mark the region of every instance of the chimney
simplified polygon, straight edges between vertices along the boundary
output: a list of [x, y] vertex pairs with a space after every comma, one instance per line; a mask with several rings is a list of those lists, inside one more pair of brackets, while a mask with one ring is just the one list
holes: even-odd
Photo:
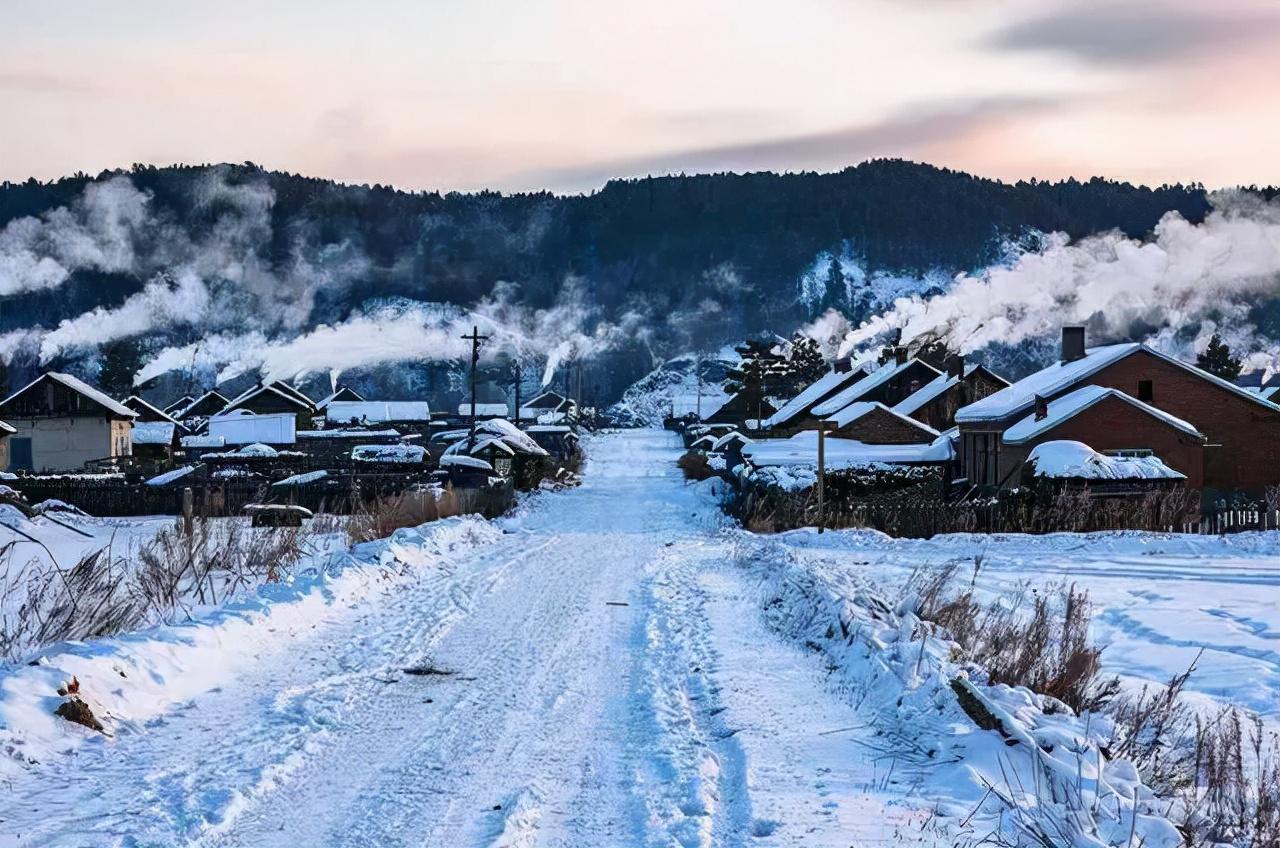
[[1048, 400], [1044, 397], [1040, 395], [1034, 395], [1034, 414], [1035, 420], [1040, 421], [1045, 419], [1048, 415]]
[[1076, 361], [1085, 357], [1085, 326], [1076, 326], [1063, 326], [1061, 331], [1062, 335], [1061, 348], [1061, 359], [1063, 363]]
[[963, 355], [953, 354], [947, 359], [947, 373], [948, 377], [963, 378], [965, 366], [965, 359]]
[[847, 356], [837, 359], [833, 367], [833, 371], [841, 373], [847, 373], [852, 371], [852, 356]]
[[902, 365], [906, 363], [908, 359], [908, 350], [906, 346], [900, 345], [894, 348], [894, 353], [895, 363], [898, 365]]

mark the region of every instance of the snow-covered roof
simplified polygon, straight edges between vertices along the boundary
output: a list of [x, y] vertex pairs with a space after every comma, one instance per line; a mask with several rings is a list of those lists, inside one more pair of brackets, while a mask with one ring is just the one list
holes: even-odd
[[184, 436], [180, 438], [180, 445], [185, 448], [213, 448], [224, 447], [226, 443], [225, 437], [206, 434], [194, 435]]
[[565, 425], [538, 424], [529, 426], [525, 428], [525, 432], [530, 433], [568, 433], [572, 432], [572, 427]]
[[534, 455], [547, 455], [547, 451], [535, 442], [532, 438], [513, 423], [507, 420], [499, 418], [482, 422], [478, 422], [476, 428], [477, 434], [489, 433], [500, 438], [519, 452]]
[[221, 410], [226, 408], [228, 401], [226, 397], [215, 390], [209, 390], [185, 406], [179, 411], [171, 413], [175, 418], [182, 419], [188, 417], [192, 410], [197, 406], [201, 405], [206, 399], [212, 401], [217, 405], [217, 409]]
[[[475, 414], [485, 416], [505, 416], [509, 411], [506, 403], [478, 403], [475, 404]], [[458, 414], [462, 416], [469, 416], [472, 414], [471, 409], [472, 405], [468, 402], [458, 405]]]
[[196, 399], [189, 395], [185, 395], [164, 407], [163, 411], [167, 414], [174, 415], [191, 405]]
[[324, 410], [327, 406], [336, 401], [342, 400], [355, 401], [362, 401], [365, 399], [359, 393], [347, 386], [340, 386], [327, 396], [316, 403], [317, 410]]
[[271, 383], [254, 385], [229, 402], [224, 409], [224, 413], [235, 410], [253, 398], [261, 394], [269, 393], [281, 398], [294, 405], [309, 411], [314, 408], [313, 402], [300, 392], [282, 381], [276, 381]]
[[1230, 382], [1215, 376], [1145, 344], [1133, 343], [1123, 343], [1088, 349], [1084, 357], [1070, 362], [1057, 362], [1016, 382], [1009, 386], [959, 410], [955, 419], [961, 423], [1000, 419], [1013, 415], [1034, 404], [1035, 395], [1050, 396], [1086, 379], [1103, 368], [1139, 351], [1144, 351], [1203, 379], [1262, 406], [1273, 412], [1280, 412], [1280, 407]]
[[717, 452], [721, 451], [728, 447], [733, 441], [740, 441], [745, 445], [753, 441], [738, 431], [733, 431], [722, 436], [715, 440], [711, 450]]
[[838, 391], [853, 381], [865, 378], [865, 374], [859, 369], [847, 372], [833, 371], [823, 375], [786, 403], [764, 422], [765, 427], [781, 426], [795, 417], [805, 414], [812, 406], [828, 394]]
[[110, 412], [121, 417], [132, 419], [137, 417], [137, 413], [112, 398], [106, 394], [69, 374], [58, 372], [48, 371], [0, 402], [0, 406], [4, 405], [25, 392], [33, 386], [46, 379], [52, 380], [102, 406]]
[[691, 444], [691, 448], [697, 448], [712, 449], [718, 440], [716, 436], [708, 434], [694, 440]]
[[140, 415], [147, 411], [163, 421], [178, 423], [171, 415], [136, 395], [132, 395], [123, 402], [123, 405], [135, 411]]
[[475, 454], [491, 449], [503, 453], [514, 456], [516, 450], [500, 438], [492, 437], [477, 442], [471, 453]]
[[370, 423], [384, 423], [390, 421], [417, 421], [428, 422], [432, 418], [427, 401], [332, 401], [324, 410], [326, 420], [334, 422], [359, 421]]
[[[910, 416], [943, 394], [948, 390], [960, 382], [960, 377], [943, 373], [897, 404], [892, 408], [905, 415]], [[968, 377], [981, 366], [976, 363], [966, 365], [963, 376]]]
[[565, 396], [553, 391], [544, 391], [521, 405], [521, 410], [530, 409], [558, 409], [562, 404], [568, 400]]
[[282, 452], [268, 445], [260, 443], [252, 443], [243, 446], [239, 450], [220, 453], [212, 453], [204, 455], [206, 459], [219, 458], [274, 458], [284, 455], [302, 455], [297, 452], [286, 451]]
[[0, 421], [0, 435], [11, 435], [17, 432], [16, 428], [6, 422]]
[[1003, 433], [1003, 441], [1010, 444], [1020, 444], [1035, 438], [1109, 397], [1117, 398], [1176, 429], [1180, 430], [1195, 438], [1205, 438], [1192, 424], [1137, 399], [1117, 389], [1093, 385], [1088, 385], [1048, 402], [1047, 414], [1044, 418], [1037, 420], [1034, 413], [1020, 420]]
[[492, 472], [494, 467], [488, 462], [481, 459], [463, 454], [457, 454], [440, 457], [440, 466], [448, 466], [459, 467]]
[[843, 428], [872, 412], [876, 410], [882, 410], [914, 428], [919, 429], [933, 436], [938, 436], [938, 431], [902, 413], [879, 402], [859, 401], [849, 404], [823, 420], [833, 423], [838, 428]]
[[1184, 475], [1170, 468], [1156, 456], [1134, 457], [1108, 456], [1097, 452], [1084, 443], [1068, 440], [1058, 440], [1045, 442], [1033, 448], [1026, 462], [1032, 463], [1036, 477], [1106, 480], [1138, 480], [1185, 479]]
[[169, 445], [173, 443], [174, 435], [177, 425], [170, 421], [160, 421], [156, 422], [135, 422], [132, 429], [132, 444], [137, 445]]
[[274, 487], [280, 487], [298, 485], [303, 485], [328, 477], [328, 470], [321, 469], [290, 476], [270, 484]]
[[896, 376], [917, 364], [937, 373], [935, 369], [916, 359], [912, 358], [902, 363], [887, 364], [879, 368], [863, 379], [842, 390], [828, 400], [814, 406], [812, 413], [820, 417], [827, 416], [860, 399], [875, 389], [883, 385]]
[[251, 444], [257, 442], [272, 444], [294, 444], [296, 440], [296, 416], [293, 412], [256, 414], [242, 408], [208, 418], [208, 430], [210, 434], [223, 437], [228, 444]]
[[402, 444], [392, 444], [390, 445], [360, 445], [353, 448], [351, 456], [353, 460], [365, 462], [400, 463], [421, 463], [427, 453], [422, 445]]
[[165, 472], [146, 481], [146, 485], [157, 486], [165, 485], [180, 479], [186, 476], [196, 469], [199, 465], [186, 465]]
[[319, 430], [306, 430], [296, 431], [295, 436], [300, 439], [317, 439], [321, 440], [328, 439], [361, 438], [398, 438], [402, 435], [398, 430], [391, 428], [376, 430], [358, 427], [354, 428]]
[[[952, 458], [953, 450], [949, 439], [941, 437], [929, 443], [909, 444], [867, 444], [859, 441], [835, 438], [826, 439], [824, 457], [827, 468], [833, 470], [884, 465], [945, 462]], [[743, 447], [743, 456], [755, 466], [772, 466], [795, 465], [817, 467], [817, 431], [803, 431], [787, 439], [768, 439], [755, 441]]]

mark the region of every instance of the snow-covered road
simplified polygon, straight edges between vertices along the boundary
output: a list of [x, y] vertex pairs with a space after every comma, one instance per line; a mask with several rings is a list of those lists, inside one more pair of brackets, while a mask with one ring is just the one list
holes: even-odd
[[29, 767], [0, 792], [0, 833], [20, 845], [400, 846], [871, 845], [919, 841], [917, 811], [902, 803], [903, 789], [858, 746], [856, 709], [834, 690], [820, 656], [783, 641], [761, 623], [759, 587], [732, 563], [733, 535], [719, 532], [719, 511], [685, 485], [676, 471], [677, 442], [665, 433], [638, 430], [596, 439], [582, 488], [536, 497], [502, 536], [460, 546], [444, 560], [347, 602], [325, 604], [314, 614], [259, 621], [251, 648], [224, 682], [107, 739], [90, 736], [74, 750]]

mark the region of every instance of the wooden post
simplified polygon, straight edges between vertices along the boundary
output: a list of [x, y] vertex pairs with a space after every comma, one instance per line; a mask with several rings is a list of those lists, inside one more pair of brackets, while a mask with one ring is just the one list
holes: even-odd
[[823, 534], [825, 526], [825, 436], [827, 422], [820, 420], [818, 424], [817, 496], [818, 500], [818, 533]]
[[183, 529], [184, 534], [189, 537], [193, 535], [194, 528], [193, 523], [194, 504], [193, 491], [190, 487], [184, 487], [182, 494], [182, 507]]

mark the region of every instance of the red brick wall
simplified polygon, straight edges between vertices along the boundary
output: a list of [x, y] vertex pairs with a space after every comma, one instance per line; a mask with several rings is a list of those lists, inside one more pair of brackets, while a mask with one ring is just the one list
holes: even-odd
[[1129, 448], [1144, 448], [1152, 450], [1166, 464], [1187, 476], [1188, 487], [1199, 489], [1203, 485], [1204, 447], [1190, 436], [1121, 399], [1109, 397], [1026, 443], [1015, 445], [1005, 443], [1000, 446], [1000, 476], [1013, 486], [1019, 482], [1018, 470], [1034, 446], [1047, 441], [1058, 440], [1080, 441], [1101, 452]]
[[1196, 426], [1207, 438], [1204, 463], [1204, 485], [1221, 490], [1242, 489], [1258, 495], [1265, 486], [1280, 484], [1280, 412], [1269, 411], [1263, 406], [1143, 351], [1132, 355], [1098, 372], [1089, 382], [1116, 388], [1136, 396], [1138, 380], [1152, 380], [1153, 397], [1150, 403]]
[[930, 442], [934, 437], [929, 432], [906, 421], [885, 409], [877, 408], [839, 430], [830, 432], [833, 437], [856, 440], [871, 444], [916, 444]]

